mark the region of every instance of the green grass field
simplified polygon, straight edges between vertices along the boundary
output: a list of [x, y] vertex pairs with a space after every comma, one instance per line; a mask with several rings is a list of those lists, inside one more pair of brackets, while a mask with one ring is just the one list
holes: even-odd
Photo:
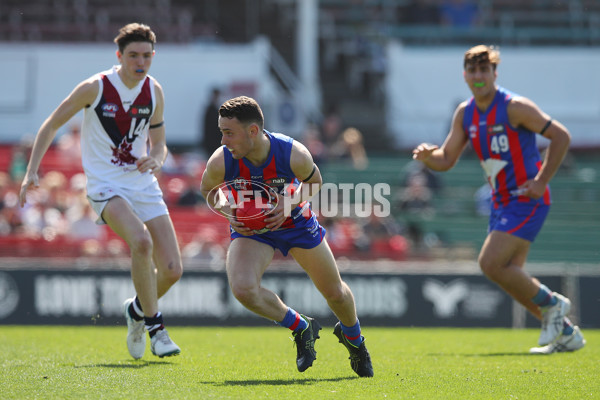
[[532, 330], [483, 329], [364, 328], [375, 371], [375, 378], [358, 378], [350, 368], [347, 352], [332, 334], [332, 327], [325, 327], [316, 346], [318, 354], [314, 365], [303, 373], [296, 372], [295, 351], [289, 332], [277, 326], [261, 328], [213, 328], [171, 327], [170, 336], [183, 348], [180, 356], [160, 359], [150, 354], [149, 343], [144, 359], [136, 361], [129, 358], [124, 340], [126, 332], [124, 327], [44, 327], [0, 326], [0, 352], [1, 356], [0, 399], [69, 398], [152, 399], [277, 399], [281, 398], [326, 399], [397, 399], [406, 398], [429, 399], [583, 399], [600, 398], [600, 330], [583, 330], [588, 345], [578, 352], [539, 356], [527, 355], [528, 348], [537, 343], [538, 331]]

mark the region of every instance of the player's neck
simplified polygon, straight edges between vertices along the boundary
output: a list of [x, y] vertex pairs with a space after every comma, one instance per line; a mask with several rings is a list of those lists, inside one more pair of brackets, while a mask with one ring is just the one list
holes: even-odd
[[271, 144], [269, 139], [267, 135], [263, 134], [257, 137], [254, 148], [245, 158], [251, 163], [256, 166], [259, 166], [265, 163], [270, 152], [270, 148]]
[[140, 81], [138, 80], [133, 79], [129, 79], [126, 77], [122, 67], [118, 69], [117, 73], [119, 77], [122, 82], [128, 89], [132, 89], [139, 84]]
[[496, 95], [496, 93], [497, 89], [495, 88], [494, 90], [482, 96], [475, 97], [475, 103], [477, 107], [481, 112], [485, 112], [490, 106], [493, 102]]

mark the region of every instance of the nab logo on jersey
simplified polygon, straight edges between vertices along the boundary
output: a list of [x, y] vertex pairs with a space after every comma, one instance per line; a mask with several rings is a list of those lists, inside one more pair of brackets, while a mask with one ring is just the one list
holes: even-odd
[[111, 103], [107, 103], [103, 105], [102, 106], [102, 112], [104, 117], [115, 118], [117, 110], [119, 109], [118, 105]]
[[147, 118], [150, 116], [151, 112], [151, 107], [147, 105], [143, 106], [138, 105], [134, 105], [129, 109], [129, 113], [132, 117], [137, 118]]
[[488, 127], [488, 135], [492, 135], [500, 133], [503, 133], [505, 130], [505, 128], [503, 124], [497, 124]]

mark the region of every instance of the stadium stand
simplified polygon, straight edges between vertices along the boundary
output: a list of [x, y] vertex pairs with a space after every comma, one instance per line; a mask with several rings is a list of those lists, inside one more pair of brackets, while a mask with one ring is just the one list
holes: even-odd
[[[600, 164], [592, 154], [577, 154], [574, 158], [573, 165], [567, 170], [561, 168], [551, 183], [553, 198], [553, 205], [547, 221], [530, 252], [529, 261], [577, 263], [596, 263], [599, 257], [600, 232], [598, 228], [600, 221], [600, 186], [597, 181], [600, 177]], [[443, 185], [439, 193], [434, 196], [433, 204], [434, 214], [420, 220], [424, 234], [438, 239], [427, 255], [431, 257], [474, 257], [483, 243], [487, 226], [487, 216], [477, 215], [474, 195], [485, 181], [479, 162], [474, 157], [464, 156], [454, 168], [442, 175]], [[330, 164], [323, 168], [324, 181], [356, 184], [362, 182], [374, 184], [381, 182], [395, 183], [397, 189], [403, 173], [409, 161], [409, 157], [379, 157], [371, 160], [368, 170], [358, 171], [350, 169], [346, 163]], [[392, 214], [402, 222], [407, 216], [393, 205]], [[410, 256], [419, 256], [418, 252]]]
[[[354, 125], [368, 137], [369, 167], [358, 171], [343, 161], [332, 161], [322, 166], [324, 181], [340, 183], [391, 183], [393, 193], [400, 189], [409, 157], [390, 157], [383, 124], [381, 97], [376, 84], [381, 75], [380, 48], [385, 40], [399, 40], [408, 45], [460, 45], [483, 41], [503, 45], [558, 45], [597, 46], [600, 42], [600, 2], [596, 0], [478, 0], [478, 20], [469, 28], [442, 24], [437, 11], [443, 0], [420, 1], [416, 0], [319, 0], [320, 41], [322, 56], [321, 78], [325, 104], [339, 104], [346, 125]], [[249, 42], [259, 35], [267, 35], [289, 64], [294, 65], [294, 52], [289, 43], [295, 41], [294, 0], [258, 0], [251, 2], [236, 0], [208, 1], [176, 0], [3, 0], [0, 4], [0, 42], [111, 42], [118, 27], [133, 20], [151, 24], [161, 42], [187, 43], [197, 41]], [[577, 154], [573, 169], [560, 171], [552, 182], [554, 205], [546, 225], [532, 249], [530, 259], [534, 261], [597, 262], [599, 237], [600, 165], [590, 154]], [[413, 251], [407, 257], [438, 256], [448, 257], [450, 249], [464, 249], [454, 255], [473, 258], [484, 237], [487, 220], [477, 213], [474, 195], [484, 182], [477, 160], [466, 157], [453, 170], [443, 175], [444, 186], [433, 196], [432, 205], [435, 212], [418, 220], [430, 250], [427, 254]], [[182, 246], [192, 243], [201, 235], [215, 235], [219, 243], [228, 240], [226, 222], [208, 211], [202, 204], [190, 207], [177, 206], [176, 199], [186, 181], [184, 176], [163, 174], [161, 181]], [[11, 232], [0, 234], [0, 256], [31, 254], [74, 257], [95, 250], [73, 244], [71, 239], [50, 236], [24, 238]], [[63, 164], [58, 152], [50, 151], [41, 163], [44, 171], [58, 171], [69, 178], [81, 171]], [[407, 256], [402, 243], [386, 243], [376, 250], [390, 258]], [[0, 145], [0, 171], [10, 172], [14, 145]], [[351, 245], [339, 245], [337, 254], [360, 257], [365, 255]], [[391, 212], [401, 225], [411, 221], [396, 205]], [[107, 229], [102, 245], [106, 249], [110, 241], [119, 240]], [[57, 254], [58, 244], [69, 248]], [[372, 149], [384, 155], [374, 157]], [[96, 253], [109, 254], [107, 249]]]

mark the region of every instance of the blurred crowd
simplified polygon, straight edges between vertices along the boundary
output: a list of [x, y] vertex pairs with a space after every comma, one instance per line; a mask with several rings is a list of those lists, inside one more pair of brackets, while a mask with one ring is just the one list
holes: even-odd
[[[26, 205], [21, 209], [19, 202], [19, 192], [32, 145], [32, 136], [24, 135], [20, 144], [0, 146], [4, 162], [0, 167], [0, 256], [59, 256], [115, 257], [128, 255], [128, 249], [125, 243], [104, 225], [97, 224], [97, 218], [86, 198], [86, 179], [81, 166], [79, 122], [75, 121], [68, 125], [68, 131], [59, 136], [44, 157], [40, 170], [39, 188], [28, 192]], [[418, 163], [409, 168], [397, 182], [390, 182], [396, 191], [392, 196], [393, 215], [385, 217], [320, 217], [321, 222], [328, 232], [328, 241], [337, 256], [358, 259], [380, 258], [403, 259], [420, 251], [426, 244], [420, 221], [429, 218], [434, 212], [431, 201], [434, 192], [440, 188], [440, 181]], [[215, 120], [219, 91], [212, 92], [213, 99], [205, 112], [204, 135], [200, 133], [197, 147], [186, 152], [169, 155], [158, 177], [178, 235], [183, 257], [209, 263], [221, 268], [229, 241], [228, 221], [209, 211], [200, 192], [200, 182], [207, 158], [219, 144], [220, 133], [215, 125], [208, 122]], [[369, 168], [369, 160], [361, 132], [354, 127], [345, 125], [336, 107], [331, 106], [320, 124], [309, 125], [299, 139], [308, 147], [321, 169], [326, 171], [328, 163], [347, 164], [349, 169], [360, 171]]]

